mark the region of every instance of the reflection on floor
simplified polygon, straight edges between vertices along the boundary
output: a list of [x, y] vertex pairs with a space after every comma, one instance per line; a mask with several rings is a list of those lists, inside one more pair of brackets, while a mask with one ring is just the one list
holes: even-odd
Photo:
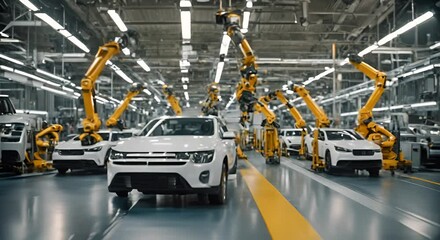
[[[300, 221], [306, 222], [322, 239], [440, 239], [440, 184], [440, 172], [422, 172], [409, 175], [399, 174], [393, 177], [387, 172], [381, 172], [380, 178], [371, 178], [366, 174], [334, 176], [323, 173], [317, 174], [309, 171], [308, 161], [303, 162], [284, 157], [280, 165], [266, 165], [260, 154], [253, 152], [246, 152], [249, 158], [249, 163], [240, 160], [240, 171], [236, 178], [228, 181], [229, 200], [226, 206], [210, 206], [206, 199], [200, 199], [195, 195], [178, 196], [168, 195], [144, 195], [134, 190], [125, 200], [107, 192], [106, 174], [97, 172], [75, 171], [64, 176], [56, 174], [42, 175], [26, 178], [16, 178], [0, 179], [0, 239], [187, 239], [307, 239], [298, 233], [290, 237], [279, 235], [283, 229], [296, 224]], [[297, 217], [289, 220], [281, 215], [270, 213], [281, 207], [279, 201], [288, 203], [282, 207], [298, 213]], [[272, 198], [275, 194], [280, 194], [280, 199]], [[261, 182], [267, 182], [267, 186], [263, 188]], [[273, 227], [272, 222], [277, 222], [278, 227]], [[254, 167], [259, 173], [250, 171]], [[253, 180], [256, 186], [249, 185]]]

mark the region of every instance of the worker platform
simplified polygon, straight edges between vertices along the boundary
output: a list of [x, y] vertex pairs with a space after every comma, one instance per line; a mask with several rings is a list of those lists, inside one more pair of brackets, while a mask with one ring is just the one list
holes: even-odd
[[370, 177], [365, 173], [338, 176], [312, 172], [309, 167], [311, 161], [300, 161], [292, 157], [282, 157], [280, 165], [266, 165], [263, 157], [258, 152], [246, 151], [249, 160], [239, 160], [239, 172], [228, 180], [228, 200], [226, 205], [220, 206], [210, 205], [207, 200], [196, 195], [146, 195], [133, 190], [127, 198], [120, 198], [108, 192], [105, 173], [101, 172], [77, 171], [69, 172], [65, 175], [53, 174], [38, 175], [26, 178], [0, 178], [0, 222], [0, 239], [206, 239], [387, 239], [440, 239], [440, 172], [417, 172], [410, 175], [399, 173], [392, 177], [390, 172], [381, 171], [378, 178]]

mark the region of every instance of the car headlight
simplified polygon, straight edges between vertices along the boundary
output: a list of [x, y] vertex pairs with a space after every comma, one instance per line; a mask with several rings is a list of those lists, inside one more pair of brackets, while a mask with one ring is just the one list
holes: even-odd
[[195, 163], [208, 163], [212, 162], [214, 154], [214, 150], [210, 150], [212, 151], [208, 151], [190, 152], [182, 152], [176, 153], [176, 158], [181, 159], [188, 159]]
[[112, 160], [122, 159], [126, 157], [126, 154], [122, 152], [114, 151], [116, 150], [111, 150], [110, 154], [109, 159]]
[[96, 152], [101, 150], [102, 148], [102, 146], [98, 146], [100, 147], [88, 148], [90, 149], [84, 149], [84, 151], [89, 152]]
[[353, 152], [351, 151], [353, 150], [349, 149], [343, 147], [335, 146], [335, 150], [337, 151], [344, 152]]

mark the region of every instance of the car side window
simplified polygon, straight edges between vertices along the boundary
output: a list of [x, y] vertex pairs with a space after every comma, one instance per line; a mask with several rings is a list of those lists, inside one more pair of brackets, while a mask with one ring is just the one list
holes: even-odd
[[324, 132], [323, 131], [319, 131], [319, 134], [318, 139], [322, 141], [326, 140], [325, 139]]
[[113, 133], [111, 139], [111, 141], [118, 141], [120, 138], [119, 134], [117, 133]]

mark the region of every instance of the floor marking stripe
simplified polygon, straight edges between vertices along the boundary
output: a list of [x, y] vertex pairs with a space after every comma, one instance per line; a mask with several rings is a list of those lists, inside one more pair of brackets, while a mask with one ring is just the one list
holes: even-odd
[[240, 172], [248, 187], [255, 201], [273, 239], [322, 239], [310, 223], [301, 215], [297, 209], [293, 207], [283, 195], [247, 160], [243, 160], [247, 165], [247, 169], [241, 169]]
[[400, 176], [412, 179], [421, 181], [432, 184], [440, 186], [440, 183], [438, 182], [433, 181], [422, 178], [412, 176], [404, 175], [400, 175]]
[[431, 238], [437, 234], [438, 228], [439, 223], [429, 220], [429, 222], [425, 221], [425, 219], [420, 218], [415, 214], [408, 214], [407, 212], [403, 212], [396, 208], [392, 206], [387, 205], [362, 194], [342, 185], [336, 183], [315, 173], [309, 171], [297, 165], [291, 161], [286, 161], [282, 160], [281, 164], [304, 175], [317, 182], [351, 199], [356, 202], [378, 213], [389, 217], [411, 229], [416, 232], [428, 238]]
[[438, 190], [422, 185], [409, 181], [405, 180], [399, 180], [408, 184], [409, 184], [424, 188], [428, 189], [433, 191], [440, 192], [440, 190]]

